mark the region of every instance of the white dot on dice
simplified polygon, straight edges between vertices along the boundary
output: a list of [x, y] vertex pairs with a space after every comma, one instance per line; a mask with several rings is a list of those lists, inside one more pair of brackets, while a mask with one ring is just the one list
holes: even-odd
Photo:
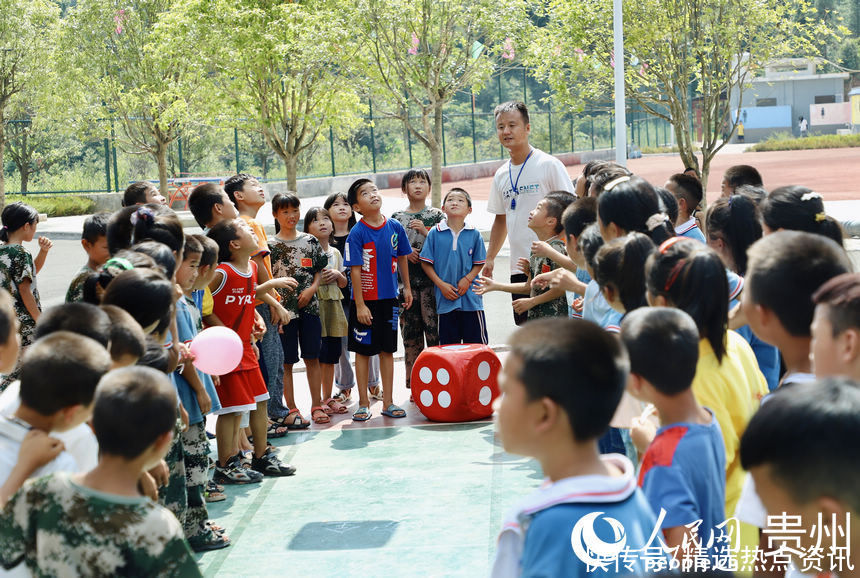
[[438, 382], [443, 386], [448, 384], [450, 379], [449, 373], [444, 369], [439, 369], [436, 375]]
[[480, 380], [485, 381], [489, 378], [491, 371], [490, 364], [486, 361], [482, 361], [478, 367], [477, 373]]
[[489, 386], [483, 386], [479, 392], [479, 402], [485, 406], [489, 405], [492, 400], [492, 392]]
[[[433, 375], [432, 370], [428, 367], [422, 367], [419, 372], [419, 377], [423, 383], [428, 384], [432, 381]], [[432, 403], [432, 396], [431, 401]]]
[[[444, 408], [449, 407], [451, 402], [451, 396], [447, 391], [443, 391], [438, 394], [438, 401], [440, 406]], [[443, 369], [439, 371], [444, 371]]]
[[429, 390], [425, 390], [421, 392], [420, 397], [421, 404], [426, 407], [432, 406], [433, 400], [433, 394]]

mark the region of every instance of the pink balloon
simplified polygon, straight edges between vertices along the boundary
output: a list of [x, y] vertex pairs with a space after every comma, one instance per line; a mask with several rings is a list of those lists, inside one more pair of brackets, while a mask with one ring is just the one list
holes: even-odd
[[226, 327], [220, 326], [213, 326], [200, 332], [190, 344], [190, 350], [195, 357], [193, 364], [199, 370], [210, 375], [222, 375], [232, 372], [240, 363], [243, 353], [243, 343], [236, 332]]

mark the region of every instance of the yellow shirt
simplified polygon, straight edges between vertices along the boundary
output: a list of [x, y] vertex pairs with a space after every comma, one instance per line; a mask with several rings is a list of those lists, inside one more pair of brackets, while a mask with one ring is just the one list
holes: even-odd
[[214, 304], [214, 300], [210, 289], [207, 286], [204, 290], [201, 306], [201, 313], [203, 317], [213, 314]]
[[768, 392], [767, 383], [759, 368], [753, 352], [748, 343], [739, 334], [728, 330], [726, 352], [720, 364], [709, 342], [705, 339], [700, 340], [698, 365], [692, 388], [698, 402], [713, 411], [722, 431], [726, 456], [726, 511], [729, 516], [734, 512], [744, 482], [744, 472], [741, 467], [739, 449], [740, 439], [749, 421], [759, 406], [761, 398]]

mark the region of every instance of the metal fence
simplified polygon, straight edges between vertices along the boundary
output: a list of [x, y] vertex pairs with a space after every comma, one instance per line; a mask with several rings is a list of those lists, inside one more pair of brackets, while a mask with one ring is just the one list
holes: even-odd
[[[588, 104], [577, 114], [553, 104], [549, 89], [532, 77], [528, 70], [520, 68], [501, 72], [479, 93], [463, 92], [446, 105], [443, 117], [443, 166], [507, 158], [507, 154], [497, 141], [492, 110], [498, 103], [508, 100], [523, 100], [530, 108], [531, 143], [552, 154], [583, 151], [614, 147], [614, 113], [610, 101]], [[320, 137], [299, 159], [299, 179], [373, 172], [383, 172], [430, 166], [429, 150], [413, 139], [400, 121], [380, 114], [372, 99], [368, 104], [368, 114], [362, 126], [348, 138], [340, 139], [331, 130]], [[170, 146], [168, 153], [169, 176], [200, 175], [218, 176], [242, 172], [251, 173], [267, 181], [277, 181], [286, 179], [285, 165], [268, 147], [259, 133], [226, 125], [195, 124]], [[44, 194], [122, 191], [131, 181], [157, 178], [157, 168], [151, 156], [124, 152], [110, 133], [99, 141], [65, 143], [71, 152], [46, 168], [34, 171], [26, 194]], [[628, 110], [628, 141], [642, 147], [662, 147], [672, 144], [673, 132], [669, 124], [634, 108]], [[20, 175], [7, 153], [5, 168], [7, 194], [20, 192]], [[44, 147], [52, 146], [49, 137]]]

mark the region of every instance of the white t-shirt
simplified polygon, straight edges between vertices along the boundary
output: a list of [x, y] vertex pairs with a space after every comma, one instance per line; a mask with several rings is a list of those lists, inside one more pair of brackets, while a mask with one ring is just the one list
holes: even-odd
[[[551, 191], [561, 190], [573, 193], [574, 189], [571, 179], [562, 163], [556, 158], [532, 146], [532, 153], [524, 165], [511, 165], [509, 160], [496, 171], [491, 187], [487, 208], [490, 213], [498, 215], [505, 214], [510, 248], [510, 263], [513, 275], [518, 258], [529, 258], [532, 242], [538, 240], [537, 236], [528, 226], [528, 216], [542, 198]], [[512, 184], [517, 184], [518, 194], [514, 194]], [[514, 198], [516, 208], [512, 210], [511, 205]]]
[[[0, 485], [5, 483], [17, 461], [22, 441], [29, 431], [30, 427], [9, 416], [3, 414], [0, 418]], [[63, 451], [53, 460], [35, 471], [30, 477], [37, 478], [55, 472], [79, 472], [78, 466], [74, 458], [68, 452]]]

